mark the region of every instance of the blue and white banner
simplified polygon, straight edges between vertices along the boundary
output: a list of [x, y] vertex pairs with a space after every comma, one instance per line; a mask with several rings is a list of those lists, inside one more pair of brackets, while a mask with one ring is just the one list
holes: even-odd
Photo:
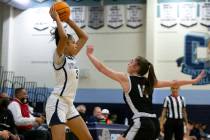
[[197, 3], [193, 2], [181, 2], [183, 3], [179, 3], [179, 21], [180, 25], [184, 26], [185, 27], [191, 27], [197, 24]]
[[88, 25], [89, 27], [94, 29], [98, 29], [104, 26], [104, 7], [102, 6], [90, 6], [88, 9]]
[[126, 12], [126, 14], [127, 26], [133, 28], [137, 28], [143, 25], [143, 21], [145, 17], [145, 13], [143, 9], [144, 9], [145, 5], [139, 4], [129, 4], [131, 5], [127, 5]]
[[122, 26], [124, 22], [124, 6], [122, 5], [108, 5], [107, 7], [106, 5], [107, 20], [107, 25], [110, 27], [115, 29], [118, 28]]
[[71, 19], [77, 23], [77, 24], [80, 28], [84, 28], [86, 25], [86, 6], [74, 6], [72, 7], [71, 8]]
[[200, 24], [204, 26], [210, 27], [210, 2], [202, 2], [199, 4], [200, 6], [199, 10], [200, 8]]
[[159, 3], [160, 9], [160, 24], [165, 27], [170, 28], [176, 25], [177, 25], [178, 14], [177, 10], [178, 12], [178, 4], [176, 3], [161, 3], [160, 5]]

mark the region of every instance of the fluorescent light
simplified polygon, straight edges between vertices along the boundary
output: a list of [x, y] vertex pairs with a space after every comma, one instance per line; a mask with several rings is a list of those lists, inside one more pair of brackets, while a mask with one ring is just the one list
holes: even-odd
[[23, 5], [28, 5], [30, 2], [30, 0], [12, 0], [15, 2], [19, 4], [25, 6]]

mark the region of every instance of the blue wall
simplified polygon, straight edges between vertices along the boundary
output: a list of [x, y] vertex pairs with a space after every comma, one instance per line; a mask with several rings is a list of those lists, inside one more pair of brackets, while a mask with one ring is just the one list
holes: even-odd
[[[77, 94], [75, 102], [78, 103], [109, 103], [122, 104], [124, 103], [123, 98], [122, 90], [118, 89], [79, 89]], [[180, 95], [184, 96], [186, 100], [187, 104], [196, 105], [210, 105], [210, 90], [180, 90]], [[170, 90], [164, 90], [156, 89], [153, 96], [153, 103], [156, 104], [162, 104], [163, 101], [166, 96], [170, 94]]]

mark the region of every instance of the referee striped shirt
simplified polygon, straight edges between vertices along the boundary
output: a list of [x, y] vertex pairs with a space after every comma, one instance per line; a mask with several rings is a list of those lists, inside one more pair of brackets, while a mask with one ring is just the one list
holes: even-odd
[[185, 97], [181, 96], [174, 97], [170, 95], [171, 96], [167, 96], [164, 100], [164, 102], [163, 107], [166, 108], [167, 108], [167, 118], [178, 119], [183, 119], [183, 108], [187, 107], [186, 106], [186, 103], [184, 98]]

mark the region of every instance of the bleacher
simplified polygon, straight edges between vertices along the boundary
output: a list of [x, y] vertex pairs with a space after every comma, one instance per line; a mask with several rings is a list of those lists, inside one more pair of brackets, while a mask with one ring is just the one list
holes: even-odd
[[6, 71], [3, 66], [0, 66], [0, 93], [5, 92], [11, 97], [13, 97], [15, 89], [15, 88], [19, 88], [22, 87], [26, 89], [28, 93], [29, 100], [29, 104], [33, 107], [34, 107], [34, 112], [39, 113], [44, 113], [45, 104], [47, 99], [50, 94], [50, 89], [44, 86], [43, 87], [39, 87], [37, 86], [37, 82], [31, 81], [27, 81], [27, 80], [24, 76], [16, 75], [15, 72], [11, 71]]

